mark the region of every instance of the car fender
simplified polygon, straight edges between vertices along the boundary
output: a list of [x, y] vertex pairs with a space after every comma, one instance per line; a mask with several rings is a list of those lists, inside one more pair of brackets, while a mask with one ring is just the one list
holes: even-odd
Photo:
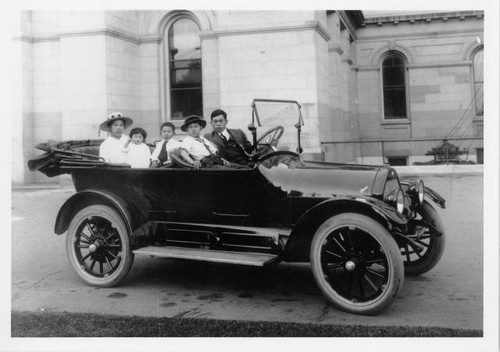
[[394, 228], [405, 229], [407, 224], [407, 219], [394, 208], [375, 198], [363, 196], [342, 196], [327, 200], [320, 203], [310, 209], [299, 218], [293, 229], [284, 251], [284, 260], [289, 261], [309, 261], [309, 250], [313, 236], [320, 225], [327, 219], [340, 213], [351, 212], [362, 214], [370, 217], [379, 222], [391, 232]]
[[90, 205], [99, 204], [107, 205], [118, 211], [123, 218], [126, 224], [128, 232], [131, 234], [133, 230], [142, 224], [144, 218], [140, 211], [132, 204], [127, 202], [121, 197], [111, 192], [103, 190], [86, 190], [77, 193], [70, 197], [63, 205], [59, 211], [56, 219], [54, 232], [59, 235], [60, 235], [66, 232], [73, 217], [79, 211], [85, 207]]

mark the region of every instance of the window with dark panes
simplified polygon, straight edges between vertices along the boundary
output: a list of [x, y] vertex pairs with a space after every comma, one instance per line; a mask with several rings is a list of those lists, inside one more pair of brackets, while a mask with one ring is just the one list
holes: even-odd
[[168, 32], [168, 47], [169, 67], [170, 89], [170, 107], [171, 119], [183, 119], [187, 116], [194, 114], [201, 116], [203, 111], [202, 104], [202, 85], [201, 62], [201, 43], [199, 35], [200, 30], [195, 22], [187, 18], [181, 18], [173, 23]]
[[394, 156], [390, 157], [387, 157], [387, 160], [390, 166], [407, 166], [408, 164], [408, 157], [406, 156]]
[[483, 86], [484, 82], [483, 71], [483, 56], [484, 50], [481, 48], [480, 50], [476, 51], [473, 57], [473, 64], [474, 86], [474, 90], [475, 108], [476, 116], [482, 116], [484, 113], [484, 95]]
[[384, 106], [384, 119], [400, 119], [407, 118], [406, 99], [406, 72], [405, 63], [402, 57], [396, 54], [390, 54], [383, 60], [382, 67], [383, 90]]

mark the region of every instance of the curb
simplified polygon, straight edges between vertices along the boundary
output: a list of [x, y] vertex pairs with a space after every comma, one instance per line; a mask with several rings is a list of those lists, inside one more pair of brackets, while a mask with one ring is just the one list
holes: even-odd
[[421, 166], [397, 166], [393, 167], [397, 172], [398, 174], [403, 175], [451, 175], [455, 174], [468, 175], [482, 175], [484, 172], [484, 165], [443, 165]]
[[72, 183], [68, 183], [64, 182], [65, 183], [41, 183], [19, 184], [13, 184], [11, 187], [11, 191], [26, 191], [47, 190], [53, 190], [70, 189], [74, 190], [74, 186]]

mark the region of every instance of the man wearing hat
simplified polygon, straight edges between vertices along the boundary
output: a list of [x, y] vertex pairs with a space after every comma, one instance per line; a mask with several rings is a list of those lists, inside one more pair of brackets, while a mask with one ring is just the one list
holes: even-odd
[[202, 129], [206, 126], [206, 121], [202, 118], [196, 115], [191, 115], [185, 119], [185, 123], [181, 126], [181, 130], [189, 134], [182, 141], [180, 153], [184, 160], [193, 166], [196, 170], [202, 167], [217, 167], [224, 166], [229, 167], [230, 163], [219, 157], [217, 147], [211, 142], [204, 138], [201, 134]]
[[123, 116], [121, 112], [114, 112], [109, 115], [107, 120], [100, 125], [100, 129], [109, 133], [108, 137], [101, 143], [99, 150], [99, 156], [103, 158], [106, 162], [113, 163], [127, 163], [126, 147], [129, 143], [130, 139], [127, 135], [123, 134], [124, 130], [134, 123], [131, 118]]

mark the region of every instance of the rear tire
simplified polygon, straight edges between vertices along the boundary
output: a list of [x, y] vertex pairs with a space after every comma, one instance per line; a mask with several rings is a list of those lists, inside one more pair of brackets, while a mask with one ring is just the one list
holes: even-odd
[[390, 234], [381, 224], [366, 216], [354, 213], [343, 213], [326, 220], [317, 230], [312, 241], [310, 255], [313, 274], [318, 285], [327, 298], [338, 308], [351, 313], [367, 315], [377, 314], [390, 305], [403, 286], [404, 278], [404, 267], [398, 246]]
[[92, 205], [82, 209], [72, 219], [67, 232], [66, 247], [69, 262], [79, 277], [88, 285], [100, 287], [112, 287], [118, 285], [130, 270], [134, 258], [130, 248], [129, 236], [125, 222], [117, 211], [106, 205]]

